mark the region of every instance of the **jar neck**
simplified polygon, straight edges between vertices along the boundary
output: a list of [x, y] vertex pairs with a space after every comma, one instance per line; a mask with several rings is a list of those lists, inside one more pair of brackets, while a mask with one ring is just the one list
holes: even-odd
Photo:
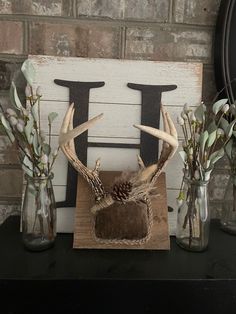
[[34, 182], [38, 182], [39, 183], [44, 181], [48, 181], [53, 179], [53, 173], [51, 173], [47, 176], [42, 176], [32, 177], [27, 174], [25, 174], [25, 177], [26, 181]]
[[209, 182], [209, 180], [207, 181], [194, 179], [190, 179], [186, 177], [184, 177], [184, 183], [189, 185], [202, 186], [207, 186]]

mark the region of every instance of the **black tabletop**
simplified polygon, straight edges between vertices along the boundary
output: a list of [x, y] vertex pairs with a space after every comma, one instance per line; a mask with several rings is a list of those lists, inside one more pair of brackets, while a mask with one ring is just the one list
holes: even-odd
[[143, 314], [157, 313], [162, 309], [167, 313], [236, 314], [236, 237], [225, 233], [221, 230], [217, 220], [211, 221], [211, 228], [209, 246], [205, 252], [198, 253], [188, 252], [177, 246], [175, 242], [175, 237], [171, 237], [171, 251], [129, 250], [78, 250], [72, 248], [73, 234], [58, 234], [55, 247], [43, 252], [29, 252], [23, 246], [19, 226], [20, 222], [19, 217], [10, 217], [0, 228], [0, 314], [37, 314], [42, 313], [65, 314], [90, 314], [95, 313], [124, 314], [128, 313]]
[[236, 279], [236, 236], [230, 235], [222, 231], [217, 220], [211, 221], [210, 239], [208, 249], [204, 252], [196, 253], [183, 250], [175, 243], [175, 237], [170, 237], [171, 247], [170, 251], [144, 250], [98, 250], [72, 249], [73, 238], [73, 234], [58, 234], [55, 246], [47, 251], [41, 252], [29, 252], [23, 247], [19, 225], [20, 222], [19, 217], [10, 217], [0, 228], [0, 279], [35, 279], [39, 280], [50, 279], [60, 279], [64, 280], [71, 279], [81, 280], [98, 279], [152, 280], [173, 279]]

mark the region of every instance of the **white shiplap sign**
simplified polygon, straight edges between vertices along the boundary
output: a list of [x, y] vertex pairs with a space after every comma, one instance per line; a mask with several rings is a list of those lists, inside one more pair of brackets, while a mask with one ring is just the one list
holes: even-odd
[[[69, 105], [69, 89], [56, 85], [53, 79], [88, 82], [101, 81], [106, 82], [103, 87], [90, 90], [89, 105], [89, 118], [104, 112], [104, 118], [88, 131], [88, 142], [93, 142], [128, 144], [140, 144], [140, 133], [132, 124], [140, 124], [141, 114], [141, 93], [127, 87], [128, 82], [153, 85], [177, 85], [177, 89], [162, 94], [162, 102], [174, 121], [182, 109], [185, 103], [194, 107], [201, 101], [202, 81], [202, 64], [198, 63], [144, 61], [104, 59], [70, 58], [32, 55], [28, 57], [32, 62], [36, 70], [35, 86], [41, 85], [43, 95], [41, 106], [42, 125], [47, 131], [47, 116], [49, 112], [55, 111], [60, 115], [55, 121], [52, 129], [53, 143], [57, 145], [59, 130], [65, 113]], [[136, 157], [139, 152], [139, 149], [98, 147], [88, 147], [88, 166], [93, 167], [96, 159], [101, 156], [101, 170], [136, 170], [138, 166]], [[165, 170], [167, 183], [167, 197], [168, 205], [175, 209], [169, 215], [169, 226], [170, 234], [175, 234], [176, 214], [176, 199], [182, 176], [182, 163], [178, 154], [176, 154]], [[55, 177], [53, 182], [55, 191], [56, 201], [64, 201], [66, 194], [67, 170], [67, 161], [61, 151], [54, 166]], [[58, 208], [58, 232], [73, 232], [74, 208]], [[176, 124], [180, 141], [182, 137], [182, 132]]]

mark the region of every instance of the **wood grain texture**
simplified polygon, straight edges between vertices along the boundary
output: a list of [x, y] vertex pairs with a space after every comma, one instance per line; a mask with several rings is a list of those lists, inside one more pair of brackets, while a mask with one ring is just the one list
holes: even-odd
[[[163, 250], [169, 250], [170, 248], [168, 224], [167, 201], [166, 196], [165, 173], [162, 173], [156, 184], [158, 191], [158, 198], [152, 199], [153, 219], [153, 224], [151, 238], [145, 243], [141, 245], [110, 244], [98, 242], [95, 238], [94, 218], [90, 211], [90, 209], [93, 203], [93, 195], [87, 183], [79, 175], [78, 182], [78, 186], [77, 203], [75, 215], [74, 238], [73, 247], [78, 249], [87, 248], [112, 249], [140, 249]], [[114, 180], [114, 178], [119, 176], [121, 172], [110, 171], [112, 172], [101, 172], [101, 177], [106, 189]]]

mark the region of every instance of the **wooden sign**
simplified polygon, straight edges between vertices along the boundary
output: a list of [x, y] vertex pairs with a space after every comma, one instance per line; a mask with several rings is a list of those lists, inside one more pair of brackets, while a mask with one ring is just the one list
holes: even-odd
[[[100, 113], [104, 113], [104, 118], [88, 131], [85, 141], [84, 151], [86, 151], [87, 165], [93, 168], [96, 158], [101, 157], [101, 169], [105, 171], [114, 171], [137, 170], [136, 155], [140, 153], [142, 138], [140, 131], [132, 127], [133, 124], [140, 124], [143, 116], [152, 118], [152, 114], [142, 113], [145, 106], [141, 105], [144, 101], [148, 103], [147, 93], [140, 90], [140, 85], [157, 86], [177, 86], [177, 88], [158, 94], [174, 122], [185, 104], [195, 107], [201, 101], [202, 79], [202, 64], [198, 63], [141, 61], [131, 60], [97, 59], [36, 56], [29, 56], [36, 70], [35, 85], [40, 85], [43, 92], [43, 98], [41, 103], [42, 115], [42, 125], [47, 131], [47, 114], [52, 111], [58, 112], [59, 116], [54, 123], [52, 131], [54, 145], [58, 143], [58, 135], [64, 115], [69, 105], [70, 100], [78, 96], [73, 94], [70, 88], [64, 86], [69, 82], [95, 83], [102, 86], [87, 89], [88, 119]], [[76, 193], [77, 189], [72, 192], [73, 186], [77, 186], [77, 181], [69, 182], [71, 177], [68, 173], [68, 162], [61, 152], [54, 166], [55, 177], [53, 183], [56, 196], [56, 200], [59, 204], [58, 211], [58, 232], [74, 232], [74, 213]], [[171, 210], [169, 214], [169, 229], [171, 234], [175, 233], [176, 217], [176, 199], [182, 176], [182, 162], [177, 153], [166, 169], [167, 204]], [[177, 124], [177, 130], [180, 134], [179, 138], [181, 142], [182, 132]], [[76, 120], [80, 117], [79, 109]], [[150, 155], [156, 150], [150, 150]], [[149, 124], [148, 119], [144, 124]], [[162, 128], [162, 120], [159, 127]], [[81, 92], [81, 87], [77, 93]]]
[[[163, 172], [156, 184], [158, 196], [151, 200], [152, 208], [151, 220], [148, 220], [147, 213], [136, 205], [132, 206], [129, 204], [127, 209], [122, 206], [115, 208], [107, 208], [107, 210], [102, 212], [95, 217], [90, 211], [94, 201], [90, 188], [85, 180], [79, 176], [78, 181], [78, 194], [75, 218], [74, 239], [73, 248], [80, 248], [119, 249], [151, 249], [170, 250], [168, 223], [168, 217], [166, 191], [165, 176]], [[100, 176], [106, 190], [120, 173], [111, 171], [109, 172], [101, 172]], [[148, 224], [151, 224], [150, 237], [147, 237], [147, 232]]]

